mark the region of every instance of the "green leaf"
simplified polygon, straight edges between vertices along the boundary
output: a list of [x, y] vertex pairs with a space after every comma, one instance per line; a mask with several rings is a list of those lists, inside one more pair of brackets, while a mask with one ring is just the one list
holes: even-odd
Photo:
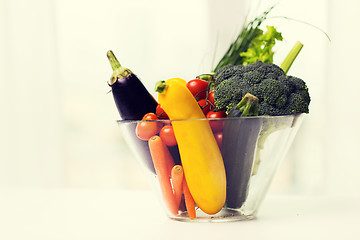
[[267, 27], [267, 31], [266, 32], [262, 32], [262, 31], [253, 39], [249, 47], [246, 52], [239, 53], [242, 58], [243, 56], [243, 65], [245, 65], [256, 62], [257, 61], [261, 61], [267, 63], [272, 63], [273, 61], [273, 57], [274, 53], [273, 48], [277, 40], [282, 42], [283, 38], [280, 32], [278, 32], [274, 26], [265, 26]]

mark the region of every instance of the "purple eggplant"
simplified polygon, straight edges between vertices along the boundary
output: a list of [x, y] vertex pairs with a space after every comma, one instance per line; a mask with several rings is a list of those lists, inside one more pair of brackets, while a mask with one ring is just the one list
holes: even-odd
[[248, 186], [251, 175], [257, 141], [262, 125], [262, 118], [250, 117], [258, 115], [258, 100], [255, 96], [246, 94], [241, 102], [230, 111], [224, 125], [222, 148], [221, 150], [224, 162], [226, 172], [227, 184], [227, 192], [226, 205], [230, 208], [240, 208], [247, 198], [248, 190]]
[[113, 97], [119, 113], [121, 119], [126, 120], [141, 120], [146, 113], [153, 112], [155, 113], [158, 103], [145, 87], [135, 74], [127, 68], [121, 66], [119, 62], [111, 50], [108, 50], [107, 56], [110, 62], [111, 66], [113, 70], [113, 75], [108, 83], [112, 90]]
[[[123, 67], [119, 62], [111, 50], [108, 50], [107, 55], [113, 70], [113, 73], [109, 82], [108, 83], [111, 89], [116, 106], [120, 115], [121, 120], [141, 120], [145, 114], [151, 112], [155, 113], [158, 103], [145, 87], [135, 74], [127, 68]], [[136, 144], [135, 148], [137, 149], [141, 159], [145, 165], [151, 172], [155, 173], [154, 167], [150, 155], [147, 141], [143, 141], [137, 138], [135, 132], [136, 124], [125, 124], [129, 133], [132, 142]]]

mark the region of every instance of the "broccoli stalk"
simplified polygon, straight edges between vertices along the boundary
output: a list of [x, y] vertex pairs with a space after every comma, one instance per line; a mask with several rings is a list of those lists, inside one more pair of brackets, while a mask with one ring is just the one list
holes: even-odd
[[229, 117], [238, 117], [243, 116], [241, 117], [256, 116], [259, 114], [259, 99], [255, 96], [249, 93], [247, 93], [238, 104], [233, 107], [228, 114]]
[[257, 97], [249, 93], [247, 93], [239, 103], [237, 106], [237, 107], [244, 117], [249, 116], [257, 116], [259, 112], [259, 103], [258, 105], [259, 100]]
[[302, 43], [298, 41], [294, 46], [285, 59], [280, 66], [283, 71], [287, 74], [292, 64], [298, 55], [301, 50], [303, 46], [303, 44]]

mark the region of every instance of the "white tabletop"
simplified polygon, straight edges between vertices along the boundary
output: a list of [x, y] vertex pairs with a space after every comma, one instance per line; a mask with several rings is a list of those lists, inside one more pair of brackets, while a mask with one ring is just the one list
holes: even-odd
[[184, 223], [171, 220], [166, 217], [156, 197], [150, 191], [137, 191], [82, 189], [0, 189], [0, 239], [5, 240], [20, 239], [24, 240], [33, 239], [41, 240], [74, 239], [165, 239], [169, 240], [212, 239], [222, 239], [227, 236], [236, 239], [329, 239], [360, 239], [360, 198], [342, 197], [306, 196], [277, 196], [269, 195], [264, 201], [256, 220], [226, 223]]

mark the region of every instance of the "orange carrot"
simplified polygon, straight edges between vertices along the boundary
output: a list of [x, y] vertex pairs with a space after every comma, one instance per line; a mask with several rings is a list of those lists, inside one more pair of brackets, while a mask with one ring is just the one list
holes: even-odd
[[166, 162], [168, 170], [169, 175], [167, 176], [171, 177], [172, 168], [176, 165], [175, 164], [173, 158], [169, 150], [168, 149], [168, 147], [164, 144], [168, 151], [167, 150], [166, 153], [167, 154], [171, 155], [166, 157], [170, 160]]
[[183, 191], [182, 192], [183, 176], [183, 167], [180, 165], [176, 165], [172, 168], [171, 175], [172, 183], [174, 192], [174, 196], [177, 207], [179, 208], [180, 203]]
[[168, 209], [172, 214], [177, 215], [178, 213], [178, 207], [176, 204], [169, 176], [170, 176], [168, 161], [174, 161], [166, 145], [164, 144], [159, 136], [155, 135], [149, 139], [148, 143], [150, 151], [151, 156], [154, 164], [154, 166], [160, 186], [161, 192], [166, 205], [167, 205]]
[[190, 218], [191, 219], [195, 219], [196, 217], [195, 203], [193, 198], [189, 190], [185, 177], [184, 176], [183, 183], [183, 190], [185, 201], [187, 211]]

